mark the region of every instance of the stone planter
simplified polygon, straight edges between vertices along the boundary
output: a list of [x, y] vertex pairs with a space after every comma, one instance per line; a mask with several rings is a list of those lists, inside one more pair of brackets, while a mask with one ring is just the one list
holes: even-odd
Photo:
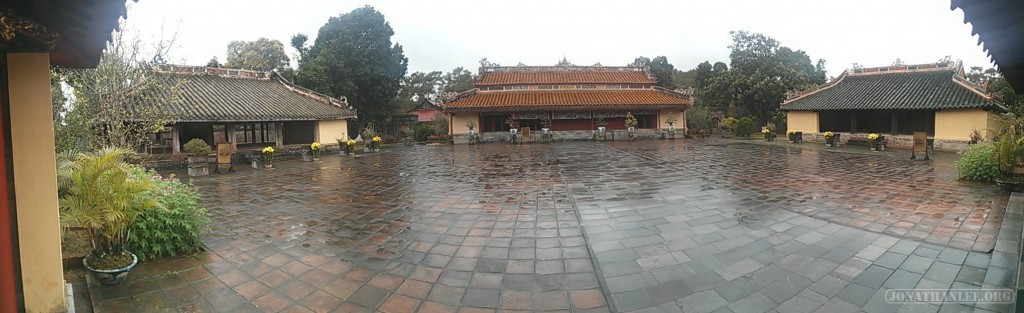
[[207, 163], [207, 158], [203, 157], [188, 157], [188, 176], [205, 176], [209, 175], [209, 167]]
[[1024, 182], [1018, 180], [1010, 179], [996, 179], [996, 183], [1002, 191], [1007, 192], [1013, 192], [1019, 190], [1024, 183]]
[[101, 284], [107, 286], [114, 286], [123, 283], [127, 278], [128, 273], [138, 264], [138, 257], [132, 253], [128, 253], [132, 255], [132, 262], [127, 266], [122, 268], [110, 270], [104, 270], [96, 269], [89, 265], [88, 261], [89, 257], [83, 258], [83, 264], [85, 268], [89, 270], [92, 276]]
[[303, 154], [302, 157], [304, 162], [310, 162], [314, 161], [314, 159], [312, 155], [307, 154]]

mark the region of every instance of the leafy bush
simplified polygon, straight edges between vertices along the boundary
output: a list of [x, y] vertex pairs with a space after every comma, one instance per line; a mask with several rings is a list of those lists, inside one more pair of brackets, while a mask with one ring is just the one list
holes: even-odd
[[735, 126], [734, 133], [738, 136], [749, 136], [757, 131], [755, 122], [753, 117], [748, 116], [742, 118], [737, 121]]
[[687, 110], [685, 116], [686, 120], [686, 124], [689, 128], [696, 129], [705, 129], [710, 128], [709, 112], [706, 108], [702, 107], [694, 107]]
[[431, 136], [436, 134], [436, 128], [430, 123], [422, 123], [415, 129], [414, 137], [416, 141], [426, 141]]
[[213, 152], [212, 147], [208, 144], [202, 139], [198, 138], [193, 138], [184, 145], [184, 150], [188, 155], [197, 157], [200, 156], [205, 156]]
[[431, 123], [435, 126], [435, 134], [448, 134], [449, 132], [450, 123], [449, 119], [446, 114], [440, 113], [435, 114]]
[[207, 209], [202, 206], [198, 192], [189, 184], [182, 183], [172, 175], [165, 178], [154, 172], [141, 169], [136, 169], [133, 174], [139, 177], [152, 177], [156, 190], [145, 195], [154, 199], [161, 205], [143, 211], [138, 215], [131, 231], [133, 235], [129, 241], [128, 250], [136, 254], [140, 259], [145, 260], [167, 257], [173, 257], [194, 252], [200, 245], [202, 236], [208, 229], [210, 220]]
[[998, 164], [996, 160], [996, 150], [992, 143], [986, 143], [970, 146], [960, 157], [957, 163], [960, 179], [987, 182], [993, 181], [999, 177], [1000, 173]]
[[722, 120], [721, 120], [719, 125], [722, 129], [733, 130], [734, 130], [738, 121], [736, 118], [732, 117], [728, 117]]

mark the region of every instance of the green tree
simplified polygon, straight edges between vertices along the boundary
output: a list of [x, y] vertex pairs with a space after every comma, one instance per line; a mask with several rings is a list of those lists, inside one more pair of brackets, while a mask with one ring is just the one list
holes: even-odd
[[228, 44], [227, 49], [227, 61], [223, 67], [230, 68], [247, 69], [261, 71], [282, 70], [288, 67], [290, 60], [284, 50], [284, 46], [280, 41], [264, 38], [260, 38], [255, 41], [233, 41]]
[[424, 99], [434, 101], [436, 99], [442, 83], [442, 72], [438, 71], [434, 71], [429, 73], [415, 72], [403, 78], [401, 83], [401, 87], [398, 97], [399, 102], [398, 106], [402, 111], [406, 111], [418, 104]]
[[663, 56], [658, 56], [652, 59], [642, 56], [635, 59], [631, 66], [637, 66], [648, 67], [650, 70], [652, 75], [655, 76], [658, 86], [670, 89], [674, 89], [679, 86], [673, 81], [673, 75], [676, 70], [675, 70], [674, 66], [667, 61], [667, 57]]
[[406, 75], [408, 61], [403, 52], [402, 46], [391, 41], [394, 31], [381, 13], [369, 5], [330, 19], [319, 31], [315, 41], [304, 57], [300, 59], [299, 71], [295, 79], [302, 85], [334, 97], [347, 97], [348, 101], [357, 111], [359, 119], [349, 123], [350, 132], [354, 133], [367, 124], [385, 125], [395, 110], [402, 79]]
[[696, 76], [697, 72], [695, 68], [687, 71], [681, 71], [677, 69], [672, 72], [672, 81], [676, 83], [676, 88], [682, 88], [695, 87], [696, 83]]
[[1024, 115], [1024, 96], [1018, 95], [1015, 91], [995, 68], [983, 69], [985, 68], [973, 65], [966, 74], [967, 80], [986, 88], [986, 91], [997, 99], [1001, 101], [1014, 113], [1019, 116]]
[[709, 61], [706, 61], [699, 64], [695, 70], [694, 83], [694, 87], [699, 90], [705, 87], [712, 75], [713, 67]]
[[219, 68], [223, 66], [219, 61], [217, 57], [215, 56], [213, 56], [210, 61], [209, 60], [205, 67], [215, 68]]
[[[733, 31], [729, 67], [717, 63], [712, 67], [711, 74], [698, 79], [702, 85], [700, 96], [711, 105], [722, 107], [735, 106], [754, 115], [758, 124], [763, 124], [771, 120], [772, 115], [784, 99], [786, 92], [806, 89], [825, 82], [825, 63], [822, 59], [813, 64], [806, 52], [783, 46], [775, 39], [763, 34], [740, 31]], [[707, 74], [705, 65], [702, 73]]]
[[[173, 43], [173, 39], [156, 43], [153, 47], [145, 47], [138, 36], [126, 37], [123, 22], [119, 31], [113, 34], [95, 69], [54, 69], [57, 74], [54, 80], [64, 80], [74, 96], [65, 101], [54, 101], [55, 112], [60, 112], [55, 118], [55, 130], [59, 149], [77, 148], [83, 150], [90, 150], [105, 147], [115, 147], [134, 150], [144, 147], [152, 133], [162, 131], [165, 125], [174, 123], [160, 110], [161, 106], [181, 101], [181, 89], [182, 79], [153, 75], [153, 66], [163, 61]], [[61, 88], [51, 90], [55, 98], [64, 97]]]
[[443, 84], [441, 88], [441, 92], [457, 92], [455, 93], [466, 91], [475, 87], [475, 78], [472, 72], [461, 67], [457, 67], [450, 72], [444, 74], [442, 78]]

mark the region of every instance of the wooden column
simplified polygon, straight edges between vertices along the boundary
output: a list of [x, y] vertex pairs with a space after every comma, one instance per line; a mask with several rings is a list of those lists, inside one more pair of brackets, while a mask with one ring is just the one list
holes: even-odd
[[231, 150], [232, 152], [237, 151], [237, 143], [235, 137], [235, 131], [236, 133], [235, 124], [233, 123], [229, 123], [225, 125], [225, 129], [227, 142], [231, 144]]
[[851, 111], [850, 118], [850, 128], [849, 132], [852, 133], [856, 133], [857, 128], [856, 121], [856, 115], [857, 115], [855, 111]]
[[897, 118], [898, 112], [892, 112], [891, 115], [890, 130], [890, 134], [894, 136], [898, 134], [898, 116]]
[[275, 138], [275, 146], [280, 147], [284, 145], [284, 140], [283, 123], [276, 123], [275, 128], [276, 135]]
[[172, 145], [172, 154], [181, 154], [180, 133], [180, 128], [179, 124], [174, 124], [171, 129]]

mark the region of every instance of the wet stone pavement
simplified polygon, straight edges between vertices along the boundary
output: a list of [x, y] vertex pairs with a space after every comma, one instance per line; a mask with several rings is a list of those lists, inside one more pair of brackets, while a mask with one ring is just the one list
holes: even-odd
[[374, 154], [352, 157], [325, 155], [322, 162], [278, 162], [272, 170], [246, 170], [194, 180], [212, 214], [212, 231], [204, 241], [210, 250], [185, 258], [143, 263], [131, 273], [129, 283], [118, 288], [92, 287], [97, 311], [338, 312], [572, 311], [577, 312], [864, 312], [1010, 311], [1010, 304], [962, 303], [887, 304], [883, 294], [889, 288], [1001, 288], [1014, 286], [1020, 246], [1022, 204], [998, 192], [994, 186], [956, 182], [951, 160], [913, 161], [897, 157], [715, 140], [597, 142], [522, 145], [434, 146], [396, 147]]

